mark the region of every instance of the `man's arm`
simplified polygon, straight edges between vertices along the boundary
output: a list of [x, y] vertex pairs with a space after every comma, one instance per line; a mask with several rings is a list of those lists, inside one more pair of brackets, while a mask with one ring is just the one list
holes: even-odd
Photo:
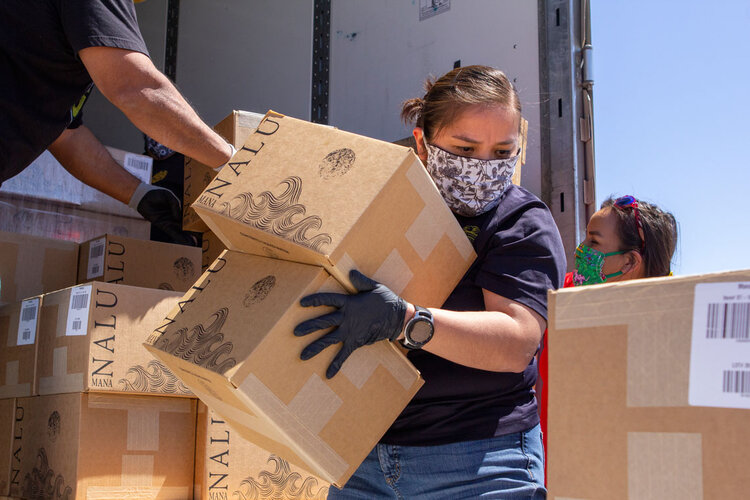
[[79, 126], [78, 128], [66, 130], [47, 148], [65, 169], [82, 182], [116, 199], [127, 205], [139, 184], [140, 180], [116, 163], [108, 151], [86, 126]]
[[173, 243], [195, 245], [195, 238], [181, 229], [180, 200], [168, 190], [143, 183], [118, 164], [114, 160], [108, 151], [87, 127], [80, 126], [74, 129], [67, 129], [47, 148], [65, 169], [82, 182], [130, 206], [137, 211], [147, 220], [167, 235]]
[[212, 167], [221, 166], [231, 158], [232, 149], [229, 144], [204, 123], [166, 76], [161, 73], [147, 56], [138, 52], [115, 48], [98, 46], [81, 49], [78, 54], [95, 84], [106, 98], [122, 111], [137, 128], [164, 145]]

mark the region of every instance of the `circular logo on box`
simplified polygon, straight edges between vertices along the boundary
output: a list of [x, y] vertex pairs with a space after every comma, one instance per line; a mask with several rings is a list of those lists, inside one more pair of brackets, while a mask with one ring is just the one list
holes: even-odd
[[60, 434], [61, 426], [61, 418], [59, 413], [55, 409], [50, 415], [48, 419], [47, 430], [49, 439], [54, 442]]
[[195, 270], [194, 266], [191, 260], [186, 257], [180, 257], [174, 262], [173, 267], [176, 275], [180, 280], [185, 281], [189, 279], [194, 276]]
[[327, 179], [343, 176], [350, 170], [354, 163], [355, 159], [355, 155], [354, 151], [348, 148], [341, 148], [330, 153], [323, 159], [319, 165], [319, 173], [322, 178]]
[[174, 291], [174, 289], [172, 285], [168, 283], [164, 282], [163, 282], [158, 285], [158, 289], [163, 290]]
[[259, 303], [266, 298], [276, 283], [276, 279], [274, 275], [269, 275], [256, 282], [250, 289], [244, 297], [243, 304], [246, 307]]

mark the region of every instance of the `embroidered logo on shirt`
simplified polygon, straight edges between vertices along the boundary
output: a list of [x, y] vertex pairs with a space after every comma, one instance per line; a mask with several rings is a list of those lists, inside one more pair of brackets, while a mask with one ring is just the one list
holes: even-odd
[[467, 237], [468, 237], [470, 241], [474, 242], [475, 240], [478, 236], [480, 232], [480, 228], [477, 226], [471, 225], [467, 225], [469, 226], [463, 226], [463, 229]]

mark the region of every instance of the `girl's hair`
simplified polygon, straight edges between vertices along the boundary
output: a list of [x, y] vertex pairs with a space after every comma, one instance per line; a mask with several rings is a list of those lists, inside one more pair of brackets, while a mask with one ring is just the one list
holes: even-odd
[[[636, 199], [637, 207], [621, 207], [616, 204], [616, 199], [610, 197], [602, 203], [601, 208], [610, 208], [617, 218], [617, 230], [622, 246], [621, 250], [635, 250], [641, 253], [644, 263], [645, 277], [656, 277], [669, 275], [671, 271], [671, 260], [676, 248], [677, 238], [677, 224], [674, 216], [655, 205], [641, 200]], [[644, 236], [642, 242], [634, 210], [638, 210], [639, 217]]]
[[465, 108], [475, 105], [502, 106], [521, 114], [521, 104], [517, 93], [512, 84], [502, 71], [488, 66], [474, 65], [454, 69], [436, 80], [428, 78], [425, 83], [425, 95], [421, 98], [409, 99], [402, 104], [401, 118], [406, 123], [413, 123], [422, 128], [427, 139], [431, 138], [443, 127], [451, 123]]

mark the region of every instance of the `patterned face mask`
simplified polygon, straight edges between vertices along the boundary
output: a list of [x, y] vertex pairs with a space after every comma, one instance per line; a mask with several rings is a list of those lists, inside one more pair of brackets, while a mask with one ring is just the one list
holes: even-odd
[[463, 216], [475, 216], [483, 213], [495, 207], [499, 202], [503, 194], [511, 184], [511, 180], [519, 155], [507, 159], [485, 160], [465, 157], [453, 154], [425, 141], [428, 154], [427, 164], [426, 168], [436, 185], [440, 193], [451, 210]]
[[620, 251], [605, 253], [589, 247], [582, 243], [576, 248], [575, 255], [575, 270], [573, 276], [573, 280], [574, 286], [586, 285], [604, 283], [607, 279], [621, 275], [621, 271], [607, 275], [604, 275], [602, 270], [605, 257], [615, 255], [624, 254], [624, 251]]

